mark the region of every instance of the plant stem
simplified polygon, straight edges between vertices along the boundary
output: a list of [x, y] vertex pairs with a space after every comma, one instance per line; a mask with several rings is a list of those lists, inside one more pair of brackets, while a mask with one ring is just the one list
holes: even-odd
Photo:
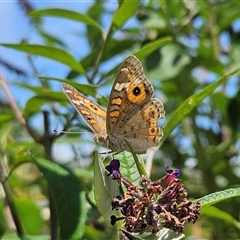
[[14, 202], [13, 195], [11, 191], [10, 187], [7, 181], [6, 182], [7, 177], [7, 173], [6, 168], [4, 164], [4, 160], [2, 156], [0, 154], [0, 180], [2, 184], [5, 193], [6, 199], [6, 201], [9, 207], [13, 220], [17, 230], [18, 235], [22, 238], [24, 235], [23, 227], [22, 226], [16, 206]]

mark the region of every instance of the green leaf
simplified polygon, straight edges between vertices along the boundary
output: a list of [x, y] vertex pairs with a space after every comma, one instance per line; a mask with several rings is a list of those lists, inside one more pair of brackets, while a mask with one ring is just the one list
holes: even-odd
[[156, 50], [160, 48], [162, 46], [168, 42], [172, 41], [172, 37], [171, 36], [167, 36], [150, 42], [146, 44], [140, 49], [134, 53], [135, 56], [141, 59], [146, 57]]
[[[152, 41], [145, 45], [137, 51], [132, 54], [136, 56], [136, 57], [140, 59], [144, 58], [148, 56], [153, 52], [158, 49], [162, 46], [168, 42], [169, 42], [173, 39], [169, 36], [168, 36], [166, 37]], [[120, 63], [109, 71], [107, 72], [106, 77], [113, 76], [115, 76], [118, 71], [119, 67], [120, 67], [121, 63]], [[124, 43], [120, 43], [120, 50], [121, 48], [122, 47], [129, 47], [133, 44], [129, 41], [125, 41]], [[116, 54], [119, 53], [118, 42], [114, 41], [116, 42], [113, 43], [117, 45], [114, 45], [115, 50], [113, 49], [109, 52], [116, 52]], [[110, 41], [110, 42], [111, 43], [113, 40]], [[112, 78], [111, 81], [112, 83]]]
[[96, 96], [96, 91], [98, 87], [97, 85], [89, 84], [82, 84], [69, 79], [65, 79], [54, 77], [41, 76], [37, 75], [37, 77], [38, 77], [45, 80], [55, 80], [62, 83], [66, 83], [74, 87], [82, 93], [87, 95]]
[[119, 186], [118, 182], [114, 180], [109, 176], [107, 176], [107, 173], [103, 164], [103, 161], [97, 152], [94, 157], [94, 192], [96, 204], [99, 211], [106, 220], [110, 218], [110, 216], [114, 214], [114, 211], [112, 211], [111, 202], [112, 204], [112, 197], [115, 196], [120, 195], [119, 192]]
[[203, 215], [203, 214], [207, 216], [217, 218], [234, 225], [238, 228], [240, 229], [240, 224], [236, 219], [226, 212], [216, 208], [212, 206], [204, 206], [202, 207], [201, 208], [201, 215]]
[[14, 115], [13, 116], [13, 112], [7, 112], [5, 113], [1, 113], [0, 116], [0, 124], [7, 123], [8, 123], [12, 120], [14, 120], [15, 122], [16, 119]]
[[103, 56], [102, 61], [108, 60], [106, 61], [108, 61], [114, 56], [120, 54], [121, 56], [123, 52], [127, 50], [130, 51], [133, 46], [134, 45], [136, 44], [136, 40], [130, 39], [124, 40], [126, 39], [118, 39], [110, 38], [108, 42], [107, 47]]
[[193, 203], [200, 202], [201, 204], [201, 206], [210, 205], [214, 204], [221, 201], [234, 197], [239, 197], [240, 195], [240, 188], [231, 188], [226, 190], [225, 190], [210, 194], [203, 197], [199, 199], [193, 201]]
[[146, 66], [152, 71], [149, 71], [148, 75], [149, 79], [154, 80], [158, 83], [160, 77], [161, 81], [168, 80], [174, 78], [178, 76], [182, 73], [183, 69], [191, 63], [191, 59], [189, 55], [179, 52], [180, 50], [179, 46], [172, 42], [168, 44], [161, 47], [160, 51], [156, 51], [150, 56], [146, 60]]
[[50, 236], [48, 235], [26, 235], [26, 240], [30, 240], [28, 239], [35, 240], [50, 240]]
[[28, 155], [30, 154], [27, 154], [29, 151], [37, 155], [42, 155], [44, 152], [43, 146], [38, 143], [34, 141], [25, 139], [24, 141], [17, 141], [9, 143], [7, 147], [7, 151], [9, 155], [14, 155], [14, 163], [15, 163], [11, 169], [10, 174], [10, 176], [13, 172], [20, 164], [28, 162], [31, 160], [31, 156]]
[[59, 37], [55, 36], [52, 34], [46, 31], [43, 30], [45, 29], [39, 29], [39, 33], [45, 40], [46, 38], [46, 45], [54, 46], [56, 45], [60, 46], [64, 48], [66, 47], [65, 43], [62, 41], [61, 40]]
[[158, 12], [153, 12], [144, 20], [142, 25], [147, 29], [159, 29], [159, 32], [164, 31], [168, 26], [168, 22], [165, 17], [164, 14], [162, 14]]
[[[101, 231], [101, 229], [97, 228], [93, 225], [89, 225], [91, 224], [87, 225], [86, 225], [85, 229], [85, 233], [83, 238], [81, 239], [91, 240], [95, 240], [106, 239], [106, 236], [105, 231]], [[117, 233], [117, 230], [115, 226], [116, 231]], [[111, 229], [112, 231], [112, 227], [111, 225]]]
[[44, 159], [32, 157], [34, 162], [42, 173], [47, 181], [52, 193], [56, 208], [59, 223], [60, 233], [60, 239], [81, 239], [84, 233], [84, 227], [86, 219], [86, 213], [85, 194], [83, 190], [80, 182], [78, 178], [73, 174], [71, 170], [66, 167], [50, 161]]
[[6, 232], [2, 235], [1, 236], [1, 240], [21, 240], [21, 239], [16, 233], [12, 232]]
[[39, 91], [38, 95], [31, 98], [26, 102], [23, 112], [24, 117], [27, 118], [36, 113], [40, 111], [41, 111], [41, 107], [45, 104], [47, 104], [55, 102], [60, 102], [64, 103], [66, 101], [66, 97], [64, 93], [59, 92], [55, 92], [48, 89], [45, 90], [47, 91], [40, 93]]
[[16, 198], [15, 201], [15, 205], [16, 203], [17, 210], [21, 219], [21, 222], [23, 226], [25, 234], [34, 235], [41, 234], [43, 230], [44, 225], [44, 221], [41, 216], [41, 212], [39, 207], [32, 200], [28, 199], [24, 199]]
[[212, 94], [211, 98], [214, 104], [214, 106], [216, 106], [219, 110], [224, 117], [227, 117], [227, 107], [229, 103], [229, 99], [227, 98], [226, 97], [225, 93], [223, 92], [217, 92], [213, 94]]
[[218, 25], [220, 28], [220, 29], [224, 29], [231, 25], [234, 21], [240, 17], [240, 12], [238, 10], [240, 6], [238, 1], [236, 2], [232, 2], [230, 1], [229, 3], [235, 4], [234, 5], [230, 7], [229, 5], [221, 5], [221, 7], [217, 6], [217, 9], [214, 9], [219, 11], [220, 16], [222, 16], [222, 13], [224, 13], [224, 17], [221, 17], [219, 18]]
[[203, 99], [212, 94], [215, 89], [222, 84], [224, 84], [229, 78], [231, 76], [238, 72], [240, 68], [238, 68], [228, 74], [225, 75], [219, 79], [214, 83], [209, 85], [203, 89], [199, 92], [187, 98], [179, 107], [169, 118], [165, 128], [164, 129], [164, 135], [161, 141], [162, 144], [167, 138], [173, 129], [180, 123], [182, 119], [190, 113]]
[[4, 119], [4, 123], [7, 120], [9, 121], [8, 124], [5, 124], [4, 127], [1, 127], [0, 132], [0, 148], [3, 153], [9, 145], [8, 136], [9, 136], [11, 131], [13, 128], [13, 124], [11, 124], [10, 120], [14, 120], [14, 118], [10, 118], [8, 119], [8, 115], [4, 115], [4, 113], [2, 117], [2, 113], [0, 116], [0, 123], [2, 120], [2, 118], [7, 117]]
[[[120, 171], [122, 175], [135, 185], [139, 185], [139, 181], [140, 175], [132, 154], [132, 153], [125, 151], [114, 155], [114, 158], [119, 160], [120, 162]], [[138, 159], [142, 165], [144, 165], [143, 158], [142, 160], [142, 155], [137, 155]]]
[[61, 95], [61, 93], [56, 91], [54, 91], [48, 88], [37, 86], [27, 84], [23, 83], [14, 83], [14, 85], [22, 86], [23, 87], [32, 91], [37, 94], [37, 96], [46, 98], [47, 100], [49, 96], [49, 99], [55, 99], [59, 100], [58, 95]]
[[103, 31], [100, 25], [93, 19], [87, 15], [81, 14], [81, 13], [69, 10], [56, 8], [53, 8], [49, 9], [44, 9], [33, 11], [28, 15], [35, 17], [38, 16], [46, 15], [49, 16], [54, 16], [62, 18], [67, 18], [67, 19], [85, 23], [96, 28], [98, 30]]
[[117, 11], [115, 13], [113, 19], [113, 24], [116, 28], [120, 28], [130, 17], [134, 16], [134, 15], [136, 12], [140, 2], [139, 0], [131, 1], [127, 0], [123, 0], [121, 4]]
[[45, 46], [37, 44], [0, 44], [0, 45], [11, 48], [28, 53], [29, 54], [34, 54], [51, 59], [62, 63], [68, 66], [72, 69], [82, 74], [85, 74], [85, 71], [81, 64], [71, 55], [67, 52], [61, 49], [53, 47]]
[[23, 115], [26, 119], [35, 114], [36, 113], [38, 113], [41, 109], [42, 106], [47, 102], [45, 98], [39, 97], [34, 97], [30, 98], [27, 102], [23, 111]]

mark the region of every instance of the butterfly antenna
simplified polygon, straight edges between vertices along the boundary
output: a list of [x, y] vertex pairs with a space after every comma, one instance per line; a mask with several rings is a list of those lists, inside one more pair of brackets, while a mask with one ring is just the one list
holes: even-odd
[[61, 133], [68, 134], [82, 134], [85, 133], [83, 134], [88, 133], [93, 134], [90, 132], [73, 132], [65, 131], [61, 130], [53, 129], [53, 132]]

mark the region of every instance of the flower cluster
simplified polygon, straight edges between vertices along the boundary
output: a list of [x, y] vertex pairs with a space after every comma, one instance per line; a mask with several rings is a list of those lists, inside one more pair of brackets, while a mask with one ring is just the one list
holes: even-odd
[[111, 222], [113, 226], [117, 220], [125, 219], [125, 227], [128, 232], [137, 232], [150, 231], [155, 233], [165, 227], [173, 230], [179, 233], [183, 232], [185, 224], [189, 222], [195, 223], [199, 215], [200, 209], [200, 202], [193, 205], [191, 201], [186, 198], [187, 194], [184, 186], [178, 178], [180, 174], [179, 170], [173, 170], [168, 167], [165, 169], [166, 175], [158, 180], [153, 182], [146, 176], [141, 176], [139, 186], [135, 186], [128, 180], [122, 176], [119, 170], [120, 164], [118, 160], [113, 160], [106, 168], [114, 180], [119, 180], [126, 186], [127, 190], [124, 195], [124, 197], [118, 196], [113, 197], [112, 204], [112, 209], [120, 210], [124, 217], [118, 218], [115, 216], [111, 216]]

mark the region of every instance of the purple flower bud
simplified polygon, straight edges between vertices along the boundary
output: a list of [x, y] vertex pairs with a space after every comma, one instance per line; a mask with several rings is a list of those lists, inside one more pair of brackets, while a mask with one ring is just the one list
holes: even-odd
[[162, 210], [161, 206], [157, 204], [154, 204], [153, 206], [153, 210], [158, 214], [160, 214]]
[[116, 171], [120, 173], [119, 168], [120, 168], [120, 164], [119, 160], [115, 159], [113, 159], [110, 163], [110, 165], [106, 166], [106, 169], [109, 173], [109, 175], [113, 174], [114, 171]]
[[180, 175], [180, 171], [181, 170], [177, 169], [173, 171], [172, 176], [176, 178], [178, 178]]

